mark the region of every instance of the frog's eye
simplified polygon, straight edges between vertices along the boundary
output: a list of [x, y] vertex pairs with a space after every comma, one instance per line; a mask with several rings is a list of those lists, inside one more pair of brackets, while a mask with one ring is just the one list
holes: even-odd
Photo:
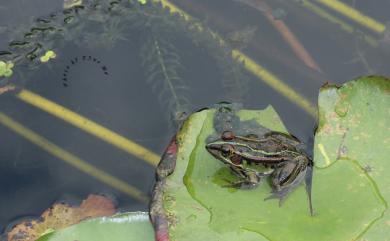
[[233, 140], [235, 136], [234, 135], [232, 131], [225, 131], [222, 133], [222, 137], [221, 135], [222, 140], [226, 141]]
[[232, 153], [234, 149], [232, 149], [234, 148], [230, 145], [224, 144], [226, 145], [222, 145], [221, 150], [223, 154], [227, 155]]

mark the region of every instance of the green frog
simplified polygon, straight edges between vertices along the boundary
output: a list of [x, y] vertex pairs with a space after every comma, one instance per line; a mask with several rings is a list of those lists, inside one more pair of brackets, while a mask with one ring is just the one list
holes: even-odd
[[280, 206], [288, 194], [292, 191], [305, 179], [306, 181], [306, 189], [309, 199], [309, 205], [311, 216], [313, 213], [311, 198], [311, 189], [312, 161], [305, 153], [299, 140], [293, 136], [278, 132], [270, 131], [260, 137], [253, 134], [242, 136], [234, 135], [233, 131], [224, 131], [220, 138], [207, 144], [206, 148], [210, 154], [227, 165], [240, 180], [229, 185], [229, 187], [244, 188], [255, 188], [263, 178], [270, 177], [272, 192], [270, 196], [266, 198], [266, 200], [275, 198], [279, 199]]

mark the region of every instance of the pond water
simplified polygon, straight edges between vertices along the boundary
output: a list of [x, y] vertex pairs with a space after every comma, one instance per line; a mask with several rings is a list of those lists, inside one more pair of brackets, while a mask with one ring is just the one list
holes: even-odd
[[[390, 76], [390, 38], [386, 23], [390, 20], [387, 11], [390, 7], [390, 2], [383, 0], [364, 1], [344, 0], [345, 4], [376, 20], [362, 23], [329, 6], [325, 6], [321, 1], [296, 0], [182, 0], [162, 1], [175, 4], [175, 10], [183, 10], [194, 18], [190, 21], [161, 9], [160, 5], [145, 1], [78, 1], [66, 0], [66, 4], [74, 3], [77, 8], [67, 8], [62, 0], [3, 0], [0, 4], [0, 61], [12, 60], [15, 64], [12, 77], [0, 79], [0, 217], [0, 233], [4, 231], [9, 223], [22, 217], [39, 215], [54, 202], [60, 200], [77, 203], [91, 193], [102, 193], [113, 197], [121, 210], [148, 210], [148, 203], [139, 195], [129, 190], [135, 188], [145, 195], [150, 195], [154, 180], [154, 166], [175, 131], [182, 112], [189, 113], [222, 101], [239, 102], [247, 109], [262, 109], [271, 104], [281, 117], [290, 132], [306, 143], [310, 152], [316, 125], [316, 101], [319, 88], [326, 83], [340, 84], [360, 76], [376, 74]], [[51, 50], [55, 52], [55, 59], [40, 59]], [[16, 86], [16, 90], [3, 91], [9, 83]], [[231, 58], [232, 48], [236, 58]]]

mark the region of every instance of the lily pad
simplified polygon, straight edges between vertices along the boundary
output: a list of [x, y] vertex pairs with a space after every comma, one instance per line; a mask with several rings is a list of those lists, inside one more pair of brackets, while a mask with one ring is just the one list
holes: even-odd
[[362, 170], [362, 175], [370, 179], [376, 195], [380, 197], [382, 203], [385, 210], [381, 208], [383, 212], [377, 221], [370, 224], [370, 228], [362, 235], [359, 240], [370, 241], [376, 241], [390, 240], [390, 215], [387, 209], [390, 198], [390, 175], [389, 177], [390, 166], [390, 80], [383, 77], [371, 76], [351, 81], [340, 87], [332, 86], [328, 86], [322, 89], [319, 98], [319, 110], [320, 116], [319, 125], [316, 136], [314, 153], [315, 161], [315, 165], [320, 168], [326, 168], [344, 162], [353, 163], [357, 168]]
[[[315, 166], [313, 181], [313, 196], [314, 216], [310, 216], [306, 192], [304, 186], [300, 186], [288, 196], [284, 204], [280, 208], [277, 200], [264, 201], [272, 189], [267, 182], [262, 182], [256, 189], [240, 190], [221, 187], [225, 180], [235, 178], [222, 163], [210, 155], [205, 149], [205, 145], [211, 136], [219, 136], [214, 128], [216, 109], [210, 109], [193, 114], [184, 124], [178, 136], [178, 148], [175, 171], [164, 180], [163, 206], [169, 226], [168, 230], [171, 240], [189, 241], [194, 240], [244, 240], [300, 241], [311, 240], [322, 241], [355, 240], [367, 235], [381, 223], [387, 206], [383, 193], [379, 192], [375, 178], [361, 166], [358, 154], [354, 160], [344, 157], [334, 161], [337, 156], [330, 153], [335, 141], [334, 137], [328, 139], [322, 135], [325, 112], [323, 105], [330, 105], [324, 99], [333, 91], [339, 91], [347, 97], [349, 93], [341, 88], [327, 87], [321, 91], [320, 98], [321, 119], [318, 134], [321, 141], [316, 140], [316, 147], [314, 160]], [[277, 113], [270, 107], [262, 111], [242, 110], [235, 112], [239, 119], [237, 125], [233, 120], [229, 123], [233, 129], [243, 123], [252, 127], [265, 127], [272, 130], [287, 132]], [[368, 149], [361, 143], [357, 148], [362, 149], [352, 152], [353, 146], [348, 147], [349, 153], [365, 152], [365, 156], [372, 157], [372, 148]], [[353, 106], [348, 106], [346, 115], [344, 105], [336, 109], [345, 117], [352, 113]], [[385, 85], [382, 79], [382, 85], [375, 87], [375, 95], [381, 92], [388, 95], [388, 88], [382, 89]], [[329, 153], [327, 162], [319, 157], [319, 147]], [[390, 157], [389, 149], [382, 144], [377, 150]], [[347, 89], [362, 88], [351, 83], [346, 85]], [[354, 98], [359, 99], [358, 92], [369, 94], [364, 91], [353, 91]], [[382, 100], [388, 104], [385, 109], [388, 120], [390, 103]], [[389, 136], [387, 132], [387, 136], [379, 135], [381, 143]], [[373, 167], [384, 168], [385, 164], [379, 165]], [[339, 103], [329, 96], [329, 101]], [[357, 126], [349, 126], [349, 132]], [[376, 102], [370, 102], [372, 106], [376, 106]], [[386, 162], [385, 157], [378, 161]]]
[[141, 240], [146, 241], [153, 241], [154, 239], [153, 229], [151, 223], [150, 223], [148, 214], [143, 212], [136, 212], [132, 213], [126, 213], [115, 215], [111, 217], [105, 217], [87, 220], [75, 225], [42, 236], [38, 241], [68, 241], [72, 240], [95, 241], [97, 240], [102, 241], [137, 241]]

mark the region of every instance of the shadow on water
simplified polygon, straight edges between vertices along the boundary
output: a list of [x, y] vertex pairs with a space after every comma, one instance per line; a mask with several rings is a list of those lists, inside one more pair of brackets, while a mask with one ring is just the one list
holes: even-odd
[[[0, 80], [1, 87], [11, 83], [17, 86], [17, 90], [0, 95], [0, 112], [30, 130], [69, 153], [148, 195], [154, 180], [153, 161], [157, 160], [175, 129], [173, 117], [182, 111], [189, 112], [222, 101], [242, 102], [245, 108], [260, 109], [272, 105], [282, 118], [290, 132], [311, 146], [316, 121], [311, 114], [292, 102], [277, 90], [247, 71], [241, 61], [230, 57], [232, 48], [238, 49], [279, 78], [315, 107], [319, 87], [327, 81], [338, 84], [361, 75], [370, 74], [388, 75], [389, 41], [386, 34], [378, 35], [350, 21], [346, 22], [357, 29], [363, 29], [360, 35], [348, 33], [293, 1], [282, 0], [268, 1], [276, 17], [283, 19], [322, 68], [322, 73], [310, 69], [301, 62], [262, 13], [240, 0], [192, 1], [172, 1], [199, 20], [185, 21], [177, 15], [170, 14], [157, 4], [141, 4], [136, 1], [88, 1], [81, 7], [62, 9], [63, 2], [40, 0], [31, 5], [29, 1], [17, 0], [0, 4], [0, 47], [3, 51], [0, 60], [15, 62], [13, 77]], [[84, 169], [77, 168], [51, 153], [3, 123], [0, 132], [2, 140], [0, 151], [0, 231], [16, 217], [39, 214], [57, 199], [81, 200], [91, 193], [107, 193], [114, 196], [122, 210], [147, 210], [147, 205], [128, 193], [100, 180]], [[73, 113], [100, 125], [87, 131], [68, 120], [58, 118], [20, 97], [25, 89], [68, 109]], [[378, 4], [356, 3], [355, 7], [366, 13], [375, 13], [378, 20], [385, 22], [389, 20], [383, 10], [388, 3], [377, 0]], [[142, 161], [142, 155], [137, 154], [131, 143], [136, 143], [150, 151], [150, 162]], [[107, 127], [112, 138], [99, 137], [93, 132]], [[54, 50], [56, 57], [42, 63], [41, 57]], [[367, 44], [361, 35], [371, 35], [375, 44]], [[199, 22], [209, 27], [199, 32]], [[217, 32], [225, 42], [221, 44]], [[85, 122], [81, 121], [81, 126], [88, 128]]]

